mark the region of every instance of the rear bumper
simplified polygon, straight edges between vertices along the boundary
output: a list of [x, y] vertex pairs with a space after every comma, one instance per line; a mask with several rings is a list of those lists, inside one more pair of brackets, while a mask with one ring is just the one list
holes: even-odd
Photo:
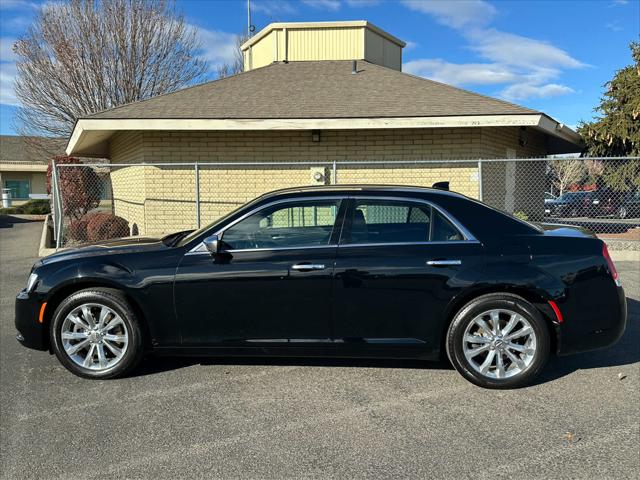
[[17, 332], [16, 338], [23, 346], [38, 350], [49, 350], [47, 330], [44, 325], [38, 322], [40, 311], [42, 304], [41, 300], [27, 293], [26, 290], [22, 290], [17, 296], [15, 302], [15, 325]]
[[625, 331], [627, 322], [627, 304], [623, 287], [617, 287], [617, 297], [608, 302], [606, 322], [597, 324], [586, 318], [568, 318], [558, 329], [558, 354], [563, 355], [585, 352], [608, 347], [613, 345], [621, 338]]

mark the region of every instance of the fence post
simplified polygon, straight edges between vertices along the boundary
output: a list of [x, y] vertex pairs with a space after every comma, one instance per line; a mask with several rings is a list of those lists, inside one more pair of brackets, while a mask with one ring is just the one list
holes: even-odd
[[62, 212], [62, 200], [60, 190], [58, 169], [55, 160], [51, 159], [52, 165], [53, 200], [54, 222], [54, 233], [56, 241], [56, 250], [61, 247], [62, 239], [62, 227], [63, 223]]
[[483, 184], [482, 165], [482, 161], [478, 159], [478, 182], [479, 200], [483, 202]]
[[335, 159], [333, 162], [332, 170], [333, 176], [333, 183], [335, 184], [339, 183], [337, 181], [337, 163]]
[[199, 230], [201, 225], [200, 210], [200, 181], [199, 168], [199, 164], [196, 162], [194, 166], [195, 180], [195, 197], [196, 219], [196, 225]]

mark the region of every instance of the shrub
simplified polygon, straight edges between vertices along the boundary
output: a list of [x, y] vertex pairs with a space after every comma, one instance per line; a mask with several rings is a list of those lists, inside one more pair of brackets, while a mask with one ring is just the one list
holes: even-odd
[[513, 216], [521, 220], [527, 221], [529, 220], [529, 216], [524, 212], [522, 211], [518, 211], [513, 213]]
[[[62, 199], [63, 211], [64, 215], [77, 219], [81, 218], [85, 214], [98, 206], [100, 200], [101, 188], [101, 179], [93, 168], [84, 166], [72, 167], [66, 167], [58, 168], [59, 188]], [[81, 164], [79, 159], [73, 157], [63, 156], [57, 156], [52, 159], [57, 165], [64, 164]], [[47, 192], [51, 194], [52, 186], [52, 166], [50, 161], [47, 171]]]
[[94, 214], [88, 215], [87, 232], [87, 239], [92, 242], [114, 238], [129, 236], [129, 224], [124, 218], [113, 215], [109, 213], [96, 213]]
[[45, 215], [50, 213], [50, 205], [48, 200], [30, 200], [24, 204], [13, 207], [0, 209], [0, 213], [5, 214], [24, 214], [41, 215]]
[[81, 242], [85, 242], [88, 240], [87, 231], [88, 218], [90, 214], [79, 219], [75, 219], [70, 222], [67, 229], [67, 234], [70, 240]]

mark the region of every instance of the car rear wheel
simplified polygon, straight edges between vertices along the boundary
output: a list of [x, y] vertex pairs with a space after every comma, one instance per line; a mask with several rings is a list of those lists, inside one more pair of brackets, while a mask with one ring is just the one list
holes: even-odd
[[537, 376], [544, 366], [549, 354], [550, 342], [548, 329], [539, 312], [528, 302], [517, 296], [505, 294], [488, 294], [475, 299], [460, 310], [453, 320], [449, 328], [446, 341], [447, 355], [454, 366], [468, 381], [485, 388], [516, 388], [529, 384]]
[[142, 332], [135, 314], [122, 294], [116, 290], [108, 289], [87, 289], [73, 294], [63, 301], [56, 310], [51, 325], [50, 334], [54, 352], [63, 366], [76, 375], [87, 378], [105, 379], [123, 376], [138, 364], [143, 354]]

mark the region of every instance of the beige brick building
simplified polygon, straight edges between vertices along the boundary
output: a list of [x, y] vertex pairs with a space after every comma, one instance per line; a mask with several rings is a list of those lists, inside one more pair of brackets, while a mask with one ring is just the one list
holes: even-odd
[[[543, 176], [543, 163], [486, 163], [480, 172], [476, 159], [538, 157], [581, 149], [578, 134], [540, 112], [400, 72], [403, 42], [366, 22], [272, 24], [243, 45], [245, 73], [78, 119], [66, 151], [70, 155], [104, 157], [123, 168], [114, 168], [112, 181], [115, 211], [143, 234], [156, 234], [195, 227], [195, 168], [179, 164], [199, 162], [200, 215], [204, 224], [264, 192], [284, 187], [320, 183], [377, 183], [431, 186], [436, 181], [449, 181], [451, 189], [478, 198], [482, 189], [484, 200], [512, 211], [523, 211], [536, 216], [543, 203], [517, 197], [517, 186]], [[333, 169], [334, 161], [338, 163], [337, 176]], [[425, 159], [434, 163], [416, 165]]]
[[32, 199], [38, 199], [47, 198], [46, 183], [46, 174], [49, 158], [54, 155], [60, 155], [64, 150], [64, 138], [29, 137], [6, 135], [1, 135], [0, 140], [0, 187], [10, 192], [12, 206], [20, 205]]

